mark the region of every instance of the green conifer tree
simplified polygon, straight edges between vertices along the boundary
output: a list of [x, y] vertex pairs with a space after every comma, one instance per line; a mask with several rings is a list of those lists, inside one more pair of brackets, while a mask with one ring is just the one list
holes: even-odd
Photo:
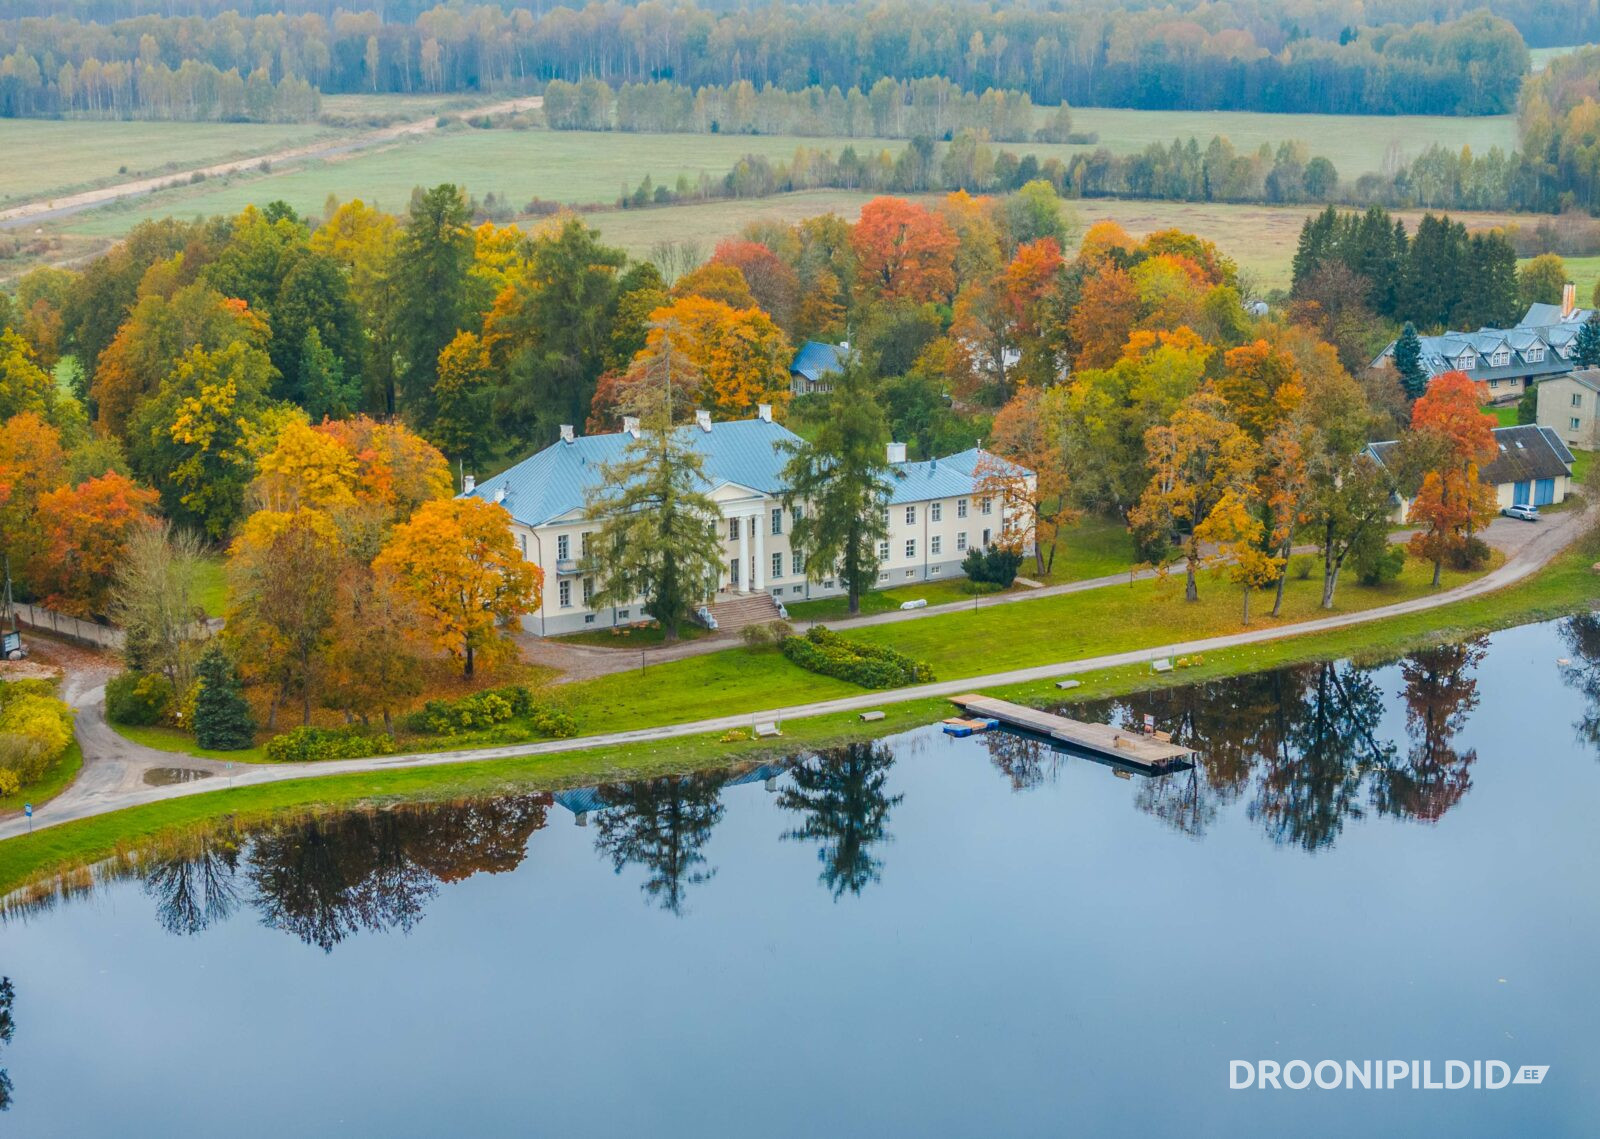
[[242, 694], [240, 680], [233, 665], [218, 643], [213, 642], [201, 658], [197, 670], [200, 686], [196, 701], [194, 724], [196, 743], [202, 748], [210, 750], [241, 750], [252, 746], [255, 727], [254, 717]]
[[1421, 364], [1421, 350], [1420, 339], [1413, 324], [1407, 320], [1394, 348], [1394, 361], [1401, 385], [1408, 397], [1413, 400], [1420, 398], [1426, 392], [1428, 377]]

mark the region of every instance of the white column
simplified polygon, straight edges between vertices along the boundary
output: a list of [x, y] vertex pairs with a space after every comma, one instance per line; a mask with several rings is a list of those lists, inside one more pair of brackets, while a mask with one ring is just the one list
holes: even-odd
[[740, 591], [745, 592], [750, 591], [749, 570], [750, 540], [749, 518], [742, 518], [740, 528]]
[[763, 515], [765, 511], [759, 511], [752, 515], [752, 524], [755, 528], [755, 564], [753, 578], [753, 586], [756, 591], [762, 591], [765, 587], [765, 563], [764, 540], [766, 528]]

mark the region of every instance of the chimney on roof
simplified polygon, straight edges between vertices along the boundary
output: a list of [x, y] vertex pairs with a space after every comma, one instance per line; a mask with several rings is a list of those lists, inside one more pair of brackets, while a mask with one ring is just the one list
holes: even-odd
[[712, 429], [712, 420], [710, 410], [698, 409], [696, 412], [696, 424], [704, 432], [709, 433]]
[[892, 464], [906, 463], [906, 444], [902, 442], [890, 442], [887, 447], [887, 461]]
[[560, 427], [560, 439], [562, 443], [569, 444], [573, 443], [575, 438], [574, 430], [574, 426], [570, 424], [562, 424]]
[[640, 432], [640, 420], [638, 416], [623, 416], [622, 427], [624, 433], [630, 434], [633, 438], [638, 439]]
[[471, 474], [463, 474], [462, 490], [463, 494], [471, 494], [475, 489], [475, 475]]
[[1576, 307], [1576, 287], [1574, 282], [1568, 282], [1563, 285], [1561, 304], [1561, 318], [1565, 319], [1572, 314]]
[[771, 404], [767, 403], [760, 403], [757, 409], [757, 418], [762, 421], [771, 423], [773, 419], [773, 409]]

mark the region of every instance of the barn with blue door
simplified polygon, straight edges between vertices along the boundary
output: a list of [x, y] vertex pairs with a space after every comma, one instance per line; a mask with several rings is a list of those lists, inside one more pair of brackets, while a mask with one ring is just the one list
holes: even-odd
[[[1480, 469], [1481, 481], [1495, 486], [1499, 508], [1517, 505], [1551, 506], [1564, 501], [1571, 486], [1573, 455], [1554, 430], [1537, 425], [1520, 425], [1494, 429], [1497, 456]], [[1397, 442], [1387, 441], [1369, 445], [1368, 452], [1387, 466]], [[1395, 522], [1404, 521], [1410, 501], [1399, 499], [1394, 516]]]

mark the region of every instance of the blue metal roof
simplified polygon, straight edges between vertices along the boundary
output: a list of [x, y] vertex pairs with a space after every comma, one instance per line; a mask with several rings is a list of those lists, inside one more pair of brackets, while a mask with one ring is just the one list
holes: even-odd
[[842, 371], [844, 350], [843, 346], [809, 340], [797, 351], [790, 368], [791, 373], [799, 373], [814, 382], [829, 374]]
[[[584, 506], [585, 491], [600, 484], [599, 466], [619, 460], [632, 436], [620, 433], [576, 437], [572, 442], [557, 442], [505, 471], [478, 484], [470, 494], [491, 502], [498, 499], [517, 522], [536, 527]], [[759, 419], [714, 423], [709, 432], [691, 424], [677, 429], [703, 457], [707, 491], [728, 482], [776, 495], [783, 490], [781, 472], [788, 459], [778, 444], [798, 441], [798, 437], [779, 424]]]
[[899, 505], [933, 499], [973, 495], [981, 479], [978, 470], [979, 462], [987, 457], [993, 472], [1003, 468], [1023, 469], [977, 447], [950, 456], [927, 461], [894, 464], [895, 475], [889, 505]]

